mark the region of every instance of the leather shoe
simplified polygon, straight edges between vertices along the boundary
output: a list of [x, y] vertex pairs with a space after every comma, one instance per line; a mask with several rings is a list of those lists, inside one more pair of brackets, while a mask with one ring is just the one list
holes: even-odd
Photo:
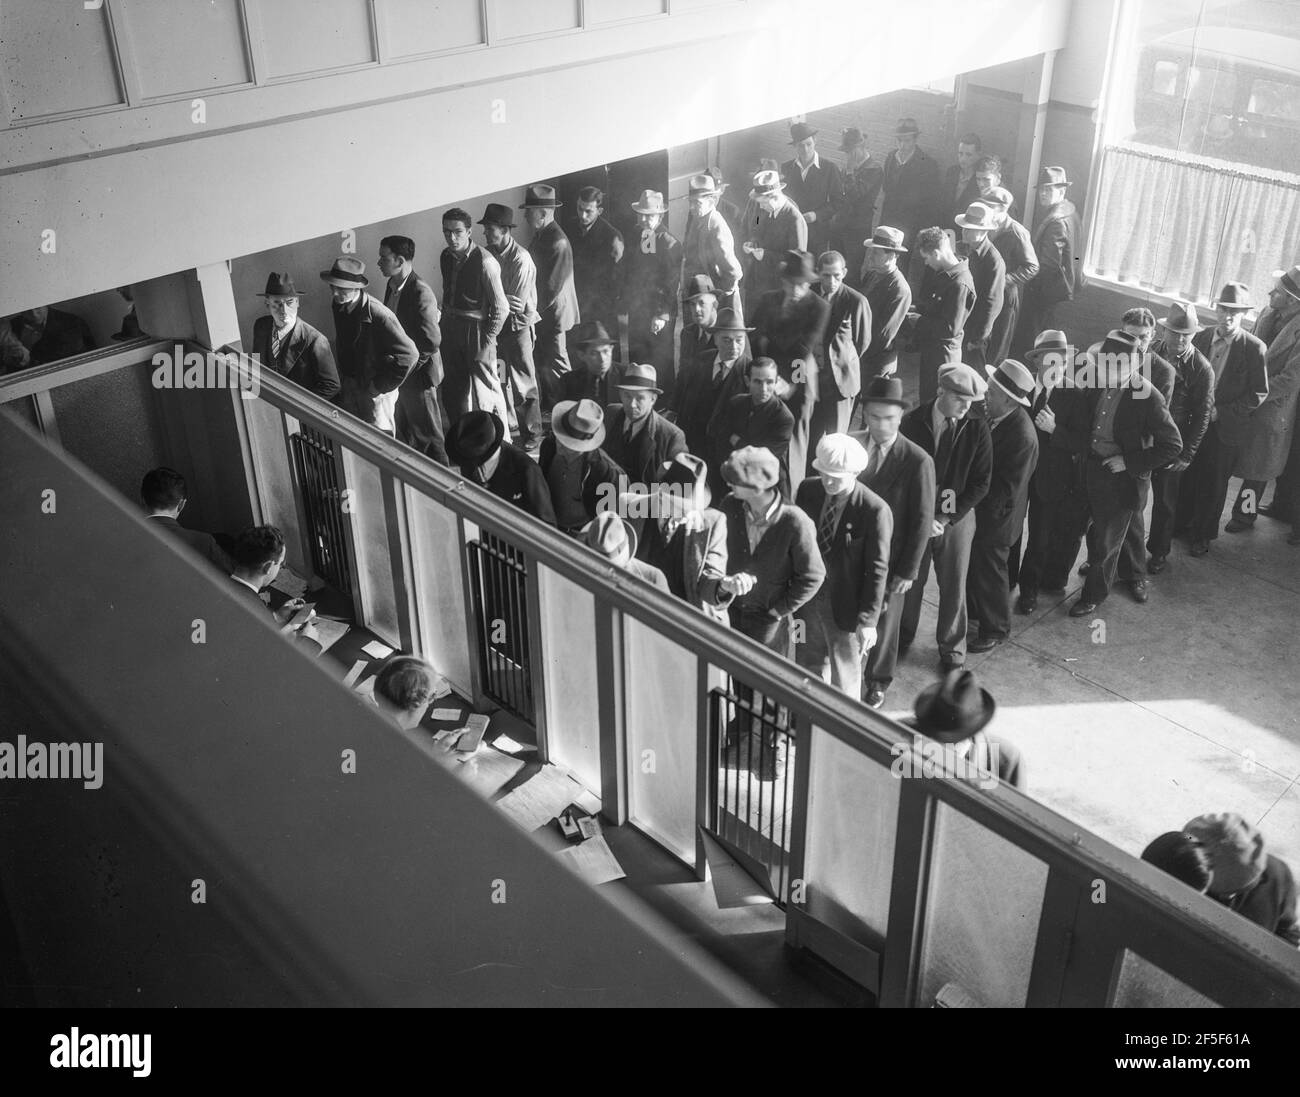
[[1016, 613], [1023, 615], [1029, 615], [1035, 612], [1037, 605], [1037, 594], [1022, 594], [1019, 597], [1016, 604]]
[[993, 650], [1003, 642], [1004, 638], [995, 636], [981, 636], [967, 643], [968, 652], [975, 653], [981, 653]]
[[1167, 568], [1167, 555], [1152, 555], [1148, 563], [1148, 572], [1152, 574], [1158, 574]]
[[1224, 526], [1225, 532], [1232, 533], [1244, 532], [1253, 528], [1254, 523], [1243, 518], [1235, 516]]
[[1086, 561], [1078, 568], [1077, 574], [1081, 576], [1085, 576], [1089, 574], [1090, 568], [1090, 563]]
[[1097, 610], [1097, 603], [1089, 602], [1081, 599], [1074, 604], [1069, 611], [1069, 616], [1074, 617], [1082, 617], [1090, 615]]
[[1190, 555], [1194, 557], [1201, 557], [1209, 553], [1210, 549], [1209, 542], [1201, 539], [1191, 541], [1190, 550]]
[[868, 689], [864, 698], [864, 703], [869, 707], [873, 709], [880, 709], [883, 705], [885, 698], [885, 690], [876, 684], [872, 684]]
[[1131, 595], [1134, 601], [1140, 604], [1147, 604], [1149, 597], [1149, 584], [1147, 580], [1143, 579], [1139, 580], [1133, 580], [1129, 583]]
[[939, 665], [941, 671], [945, 673], [951, 670], [960, 670], [964, 668], [965, 661], [964, 656], [958, 653], [945, 653], [941, 655]]

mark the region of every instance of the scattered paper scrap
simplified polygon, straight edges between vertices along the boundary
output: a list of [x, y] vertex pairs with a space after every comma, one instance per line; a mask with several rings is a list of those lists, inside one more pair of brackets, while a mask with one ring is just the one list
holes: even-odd
[[627, 877], [602, 836], [586, 839], [579, 844], [561, 851], [558, 856], [564, 860], [588, 882], [597, 885]]
[[599, 813], [602, 805], [599, 797], [583, 788], [575, 798], [574, 802], [585, 811], [592, 815]]
[[385, 659], [395, 650], [380, 641], [376, 640], [368, 643], [362, 647], [362, 651], [374, 659]]
[[523, 744], [502, 733], [492, 741], [491, 745], [504, 752], [512, 755], [524, 752], [536, 751], [536, 747], [529, 744]]
[[357, 660], [347, 674], [344, 680], [344, 684], [350, 687], [354, 685], [368, 664], [367, 660]]
[[459, 720], [461, 716], [461, 710], [454, 708], [439, 708], [431, 711], [430, 718], [437, 721]]
[[[508, 793], [495, 803], [522, 828], [530, 832], [547, 823], [585, 791], [580, 784], [557, 767], [548, 764], [526, 782]], [[520, 767], [523, 761], [513, 759]]]
[[480, 751], [464, 756], [465, 763], [449, 767], [453, 773], [484, 797], [491, 797], [509, 782], [525, 765], [522, 761], [494, 751]]
[[349, 626], [346, 622], [318, 616], [312, 622], [323, 652], [328, 650], [349, 631]]
[[283, 593], [292, 598], [302, 597], [306, 593], [308, 586], [307, 580], [303, 578], [287, 566], [282, 566], [278, 575], [269, 585], [274, 589]]

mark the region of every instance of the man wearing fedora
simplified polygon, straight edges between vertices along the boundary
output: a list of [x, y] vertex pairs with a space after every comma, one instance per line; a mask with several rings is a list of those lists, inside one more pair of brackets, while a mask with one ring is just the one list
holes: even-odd
[[393, 311], [419, 353], [417, 364], [399, 388], [395, 420], [399, 439], [439, 463], [447, 465], [444, 439], [443, 417], [438, 387], [444, 379], [440, 350], [441, 336], [440, 316], [434, 291], [412, 268], [416, 246], [410, 237], [394, 235], [381, 239], [377, 266], [387, 279], [384, 304]]
[[841, 151], [846, 154], [846, 166], [843, 175], [843, 200], [832, 225], [832, 235], [844, 252], [848, 269], [848, 280], [853, 287], [861, 290], [864, 273], [865, 242], [872, 232], [876, 205], [883, 182], [883, 167], [873, 158], [862, 130], [857, 127], [849, 127], [841, 131]]
[[443, 405], [452, 424], [475, 407], [476, 384], [493, 383], [496, 378], [497, 343], [510, 311], [502, 283], [500, 263], [488, 251], [474, 242], [471, 235], [472, 215], [460, 208], [450, 208], [442, 216], [442, 230], [446, 245], [439, 258], [443, 289], [442, 314], [442, 349], [444, 366]]
[[[1039, 590], [1064, 590], [1088, 524], [1088, 506], [1084, 487], [1081, 455], [1059, 444], [1054, 432], [1064, 404], [1081, 396], [1080, 390], [1072, 388], [1074, 351], [1063, 331], [1051, 329], [1041, 332], [1025, 356], [1027, 367], [1036, 371], [1036, 386], [1028, 411], [1038, 433], [1038, 457], [1030, 483], [1028, 510], [1028, 539], [1016, 573], [1019, 589], [1016, 612], [1027, 615], [1036, 611]], [[1018, 557], [1013, 547], [1011, 559]]]
[[562, 227], [573, 251], [573, 276], [579, 316], [586, 320], [600, 320], [612, 332], [618, 332], [618, 316], [619, 282], [622, 272], [621, 261], [624, 255], [623, 234], [603, 215], [604, 193], [596, 186], [585, 186], [577, 193], [574, 216], [566, 219]]
[[1218, 537], [1229, 481], [1239, 452], [1249, 433], [1251, 416], [1268, 395], [1267, 348], [1261, 339], [1245, 330], [1242, 321], [1252, 307], [1249, 288], [1240, 282], [1229, 282], [1224, 286], [1215, 304], [1217, 323], [1213, 328], [1203, 328], [1193, 336], [1193, 344], [1208, 360], [1214, 375], [1211, 420], [1196, 456], [1182, 480], [1176, 526], [1188, 531], [1191, 555], [1200, 556], [1209, 552], [1209, 543]]
[[721, 584], [727, 573], [727, 520], [720, 511], [710, 506], [711, 494], [706, 482], [707, 472], [703, 459], [690, 453], [680, 453], [667, 464], [657, 484], [638, 487], [618, 500], [638, 537], [638, 557], [665, 575], [669, 591], [718, 623], [729, 627], [728, 605], [733, 596], [723, 591]]
[[273, 273], [268, 276], [264, 297], [268, 314], [255, 320], [253, 331], [253, 351], [258, 361], [329, 401], [335, 402], [342, 388], [335, 360], [326, 337], [299, 317], [299, 292], [290, 273]]
[[[907, 250], [902, 246], [902, 231], [889, 226], [879, 226], [863, 245], [864, 253], [861, 291], [867, 303], [871, 325], [869, 342], [861, 363], [862, 384], [875, 377], [892, 375], [897, 369], [899, 335], [912, 304], [912, 289], [897, 265], [897, 256]], [[855, 412], [855, 430], [858, 417]]]
[[615, 503], [620, 486], [622, 471], [600, 447], [605, 439], [604, 412], [600, 405], [591, 399], [558, 401], [552, 413], [552, 433], [540, 444], [539, 465], [548, 486], [557, 525], [564, 532], [575, 535], [597, 516], [603, 502], [607, 506]]
[[689, 279], [681, 291], [683, 322], [678, 344], [677, 372], [673, 389], [674, 395], [673, 408], [677, 409], [675, 394], [683, 376], [707, 356], [711, 357], [714, 346], [712, 331], [719, 312], [717, 297], [711, 279], [704, 275], [696, 275]]
[[365, 291], [368, 281], [364, 274], [365, 264], [352, 256], [339, 256], [329, 270], [320, 272], [320, 278], [331, 286], [336, 336], [337, 357], [342, 384], [342, 406], [357, 417], [391, 434], [395, 434], [395, 415], [398, 388], [418, 362], [419, 352], [393, 313]]
[[1117, 575], [1130, 585], [1135, 601], [1145, 603], [1148, 596], [1141, 516], [1148, 498], [1151, 472], [1174, 461], [1183, 443], [1162, 396], [1140, 372], [1141, 340], [1124, 330], [1111, 330], [1089, 363], [1093, 384], [1079, 390], [1079, 398], [1066, 404], [1056, 418], [1052, 442], [1080, 455], [1084, 466], [1084, 482], [1093, 526], [1088, 538], [1088, 570], [1082, 593], [1069, 614], [1075, 617], [1090, 616], [1108, 595]]
[[546, 184], [535, 184], [527, 187], [525, 201], [520, 207], [533, 234], [528, 250], [536, 266], [539, 320], [536, 329], [536, 363], [544, 409], [551, 407], [557, 399], [558, 381], [571, 368], [566, 349], [566, 334], [581, 318], [574, 281], [573, 253], [569, 240], [555, 219], [555, 211], [560, 206], [554, 187]]
[[933, 533], [936, 496], [934, 462], [923, 449], [900, 433], [901, 422], [908, 405], [901, 380], [894, 376], [873, 378], [868, 382], [862, 396], [866, 431], [856, 436], [867, 450], [867, 464], [858, 478], [888, 505], [893, 519], [885, 611], [879, 622], [877, 642], [869, 653], [863, 675], [863, 700], [871, 707], [880, 709], [893, 677], [898, 655], [899, 635], [906, 595], [917, 580], [921, 561]]
[[[940, 178], [938, 164], [917, 145], [920, 129], [914, 118], [901, 118], [894, 129], [896, 151], [886, 158], [883, 169], [883, 200], [879, 222], [898, 228], [904, 233], [904, 243], [911, 243], [936, 208]], [[910, 255], [903, 251], [898, 262], [905, 278], [908, 274]]]
[[794, 423], [789, 452], [789, 471], [791, 486], [796, 485], [808, 474], [812, 421], [819, 385], [819, 364], [830, 307], [824, 299], [811, 292], [810, 284], [815, 278], [811, 257], [807, 252], [787, 251], [780, 264], [781, 287], [762, 295], [753, 317], [756, 352], [776, 361], [781, 376], [777, 393], [790, 410]]
[[579, 367], [562, 376], [558, 386], [558, 398], [571, 401], [591, 399], [603, 408], [619, 399], [617, 386], [622, 371], [613, 368], [613, 353], [614, 341], [600, 321], [580, 323], [574, 330], [572, 344], [579, 357]]
[[977, 301], [976, 291], [967, 259], [957, 255], [947, 234], [939, 227], [928, 227], [916, 234], [916, 246], [926, 267], [915, 309], [916, 318], [912, 331], [912, 342], [919, 355], [919, 392], [923, 402], [936, 397], [938, 371], [944, 365], [961, 361], [965, 328]]
[[728, 575], [719, 583], [724, 595], [731, 596], [729, 611], [732, 627], [780, 654], [788, 655], [789, 624], [792, 617], [817, 591], [825, 580], [825, 567], [817, 547], [814, 524], [802, 510], [784, 501], [778, 489], [779, 466], [775, 456], [763, 448], [745, 447], [732, 452], [722, 467], [722, 477], [732, 490], [719, 504], [727, 522]]
[[[675, 422], [683, 431], [689, 451], [707, 458], [710, 442], [709, 425], [720, 406], [732, 397], [745, 393], [747, 388], [746, 370], [750, 359], [747, 347], [747, 335], [751, 331], [738, 321], [730, 309], [715, 314], [704, 332], [709, 338], [708, 350], [683, 354], [669, 408], [675, 415]], [[705, 295], [701, 301], [716, 300], [710, 295]], [[688, 302], [688, 309], [697, 306], [697, 302]], [[681, 341], [686, 344], [686, 327]]]
[[1194, 305], [1177, 301], [1171, 305], [1169, 315], [1160, 322], [1164, 329], [1164, 338], [1153, 350], [1171, 364], [1175, 372], [1175, 384], [1168, 410], [1182, 438], [1181, 452], [1172, 464], [1152, 471], [1152, 514], [1147, 546], [1150, 556], [1148, 571], [1155, 575], [1165, 569], [1173, 537], [1178, 499], [1184, 474], [1195, 458], [1209, 427], [1214, 404], [1214, 374], [1210, 363], [1193, 342], [1193, 336], [1201, 329]]
[[847, 266], [844, 256], [834, 250], [821, 253], [817, 261], [818, 281], [813, 291], [828, 304], [826, 325], [822, 336], [816, 395], [810, 426], [809, 447], [814, 453], [822, 435], [847, 431], [855, 401], [861, 389], [861, 362], [868, 349], [871, 330], [871, 314], [866, 298], [846, 284]]
[[980, 200], [993, 211], [994, 228], [989, 238], [1003, 259], [1005, 270], [1003, 303], [990, 332], [989, 360], [996, 364], [1008, 358], [1018, 327], [1025, 288], [1038, 273], [1039, 266], [1028, 229], [1009, 214], [1014, 198], [1009, 190], [999, 186], [990, 189]]
[[741, 238], [743, 227], [743, 212], [740, 207], [725, 197], [727, 187], [720, 167], [712, 165], [707, 173], [713, 180], [719, 192], [716, 202], [716, 208], [723, 218], [732, 233], [733, 239]]
[[[1276, 282], [1269, 296], [1269, 307], [1261, 313], [1254, 330], [1266, 346], [1267, 396], [1251, 416], [1248, 430], [1233, 472], [1244, 480], [1226, 531], [1234, 533], [1252, 529], [1258, 512], [1294, 523], [1289, 544], [1300, 544], [1300, 510], [1294, 497], [1300, 488], [1300, 470], [1289, 465], [1294, 443], [1298, 402], [1300, 398], [1300, 263], [1287, 271], [1274, 271]], [[1277, 479], [1271, 508], [1260, 507], [1269, 479]], [[1285, 476], [1293, 470], [1295, 475], [1289, 484]]]
[[929, 739], [951, 747], [956, 757], [979, 771], [996, 775], [1000, 782], [1022, 790], [1026, 787], [1025, 768], [1020, 751], [1013, 744], [983, 732], [997, 711], [995, 701], [988, 691], [980, 687], [972, 671], [958, 669], [947, 672], [941, 680], [923, 690], [914, 701], [914, 716], [901, 720], [903, 724]]
[[784, 192], [785, 185], [777, 171], [763, 170], [755, 174], [750, 197], [757, 204], [758, 213], [749, 226], [749, 236], [741, 247], [749, 257], [745, 277], [745, 307], [752, 315], [764, 293], [780, 288], [782, 263], [785, 255], [792, 250], [802, 252], [807, 250], [808, 229], [800, 209]]
[[981, 368], [986, 362], [993, 325], [1003, 306], [1005, 274], [1005, 265], [1001, 255], [988, 238], [994, 226], [995, 213], [990, 206], [977, 201], [954, 220], [961, 230], [962, 239], [955, 252], [967, 260], [975, 291], [975, 300], [964, 326], [962, 360]]
[[1028, 345], [1040, 331], [1059, 327], [1055, 313], [1058, 306], [1073, 299], [1076, 290], [1083, 285], [1082, 272], [1077, 269], [1080, 241], [1080, 221], [1075, 205], [1065, 197], [1067, 188], [1071, 185], [1064, 168], [1059, 166], [1041, 167], [1037, 190], [1038, 223], [1032, 234], [1032, 247], [1039, 265], [1038, 273], [1025, 286], [1019, 335], [1013, 345]]
[[975, 368], [959, 362], [939, 368], [938, 396], [912, 410], [902, 417], [901, 434], [932, 458], [935, 489], [931, 525], [913, 584], [906, 593], [898, 641], [900, 655], [909, 649], [917, 633], [932, 559], [939, 591], [936, 638], [942, 670], [964, 665], [967, 643], [967, 578], [976, 526], [975, 509], [988, 493], [991, 475], [992, 447], [988, 423], [969, 414], [973, 405], [984, 398], [990, 386]]
[[489, 411], [475, 409], [456, 420], [448, 431], [446, 442], [449, 459], [468, 479], [550, 526], [557, 524], [546, 479], [537, 462], [519, 449], [504, 441], [505, 426], [501, 418]]
[[707, 174], [693, 176], [689, 181], [688, 202], [689, 214], [682, 247], [682, 267], [680, 279], [683, 284], [695, 275], [708, 275], [718, 295], [720, 306], [731, 308], [739, 317], [744, 315], [738, 287], [744, 273], [737, 258], [733, 234], [726, 221], [716, 207], [722, 193], [720, 184]]
[[826, 569], [826, 581], [796, 615], [803, 623], [803, 642], [796, 645], [795, 661], [856, 700], [860, 697], [863, 657], [876, 643], [878, 622], [885, 602], [893, 521], [888, 504], [857, 479], [866, 466], [867, 454], [861, 443], [843, 433], [828, 433], [820, 439], [813, 464], [816, 474], [799, 485], [795, 501], [814, 523], [818, 549]]
[[541, 441], [540, 397], [535, 362], [535, 328], [540, 318], [537, 308], [536, 267], [531, 255], [513, 237], [513, 211], [506, 205], [490, 202], [480, 220], [488, 250], [499, 264], [501, 282], [508, 308], [508, 314], [498, 337], [500, 358], [506, 364], [520, 446], [527, 452], [535, 452]]
[[649, 484], [656, 482], [667, 462], [686, 449], [685, 439], [680, 429], [653, 409], [661, 391], [654, 366], [632, 363], [624, 370], [618, 385], [620, 405], [611, 405], [606, 414], [605, 451], [624, 472], [632, 483]]
[[791, 476], [788, 461], [790, 441], [794, 428], [794, 419], [786, 404], [776, 394], [781, 379], [776, 362], [764, 356], [748, 361], [744, 374], [747, 390], [720, 403], [707, 428], [710, 471], [710, 485], [723, 485], [721, 469], [734, 450], [747, 447], [760, 448], [772, 453], [778, 462], [778, 489], [783, 499], [791, 499]]
[[677, 317], [679, 289], [682, 273], [682, 247], [666, 226], [667, 209], [661, 192], [646, 189], [632, 205], [640, 227], [640, 237], [629, 244], [623, 260], [624, 280], [619, 311], [627, 315], [629, 356], [631, 361], [653, 366], [660, 380], [670, 387], [674, 379], [674, 330]]
[[670, 593], [666, 577], [659, 569], [637, 558], [637, 534], [632, 525], [611, 511], [605, 511], [598, 514], [581, 532], [584, 543], [607, 561], [641, 579], [664, 593]]
[[819, 132], [807, 123], [799, 122], [791, 125], [791, 142], [796, 156], [781, 165], [780, 171], [789, 198], [801, 212], [807, 226], [807, 243], [798, 250], [809, 250], [816, 255], [832, 246], [832, 228], [835, 217], [843, 202], [843, 181], [838, 166], [830, 161], [822, 162], [816, 149], [815, 135]]
[[967, 579], [969, 614], [979, 622], [978, 638], [969, 642], [968, 651], [979, 654], [993, 649], [1009, 637], [1011, 617], [1011, 589], [1010, 558], [1012, 547], [1020, 541], [1025, 523], [1031, 479], [1038, 460], [1039, 441], [1028, 412], [1035, 389], [1035, 377], [1023, 363], [1008, 358], [996, 366], [985, 366], [990, 383], [987, 396], [987, 423], [992, 443], [992, 466], [989, 490], [975, 509], [975, 530]]

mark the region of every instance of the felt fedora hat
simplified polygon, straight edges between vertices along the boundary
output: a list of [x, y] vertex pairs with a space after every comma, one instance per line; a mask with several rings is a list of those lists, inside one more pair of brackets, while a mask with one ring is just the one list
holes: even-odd
[[683, 286], [681, 294], [681, 301], [689, 301], [707, 295], [716, 295], [716, 289], [710, 276], [706, 274], [697, 274], [690, 277]]
[[968, 739], [988, 724], [996, 712], [996, 703], [988, 691], [980, 687], [972, 670], [950, 670], [941, 680], [921, 691], [914, 703], [914, 714], [909, 726], [929, 737], [943, 743], [958, 743]]
[[982, 399], [987, 391], [987, 383], [977, 370], [970, 366], [960, 362], [939, 366], [937, 381], [939, 387], [956, 395], [972, 399]]
[[810, 253], [796, 250], [790, 250], [785, 252], [779, 267], [779, 276], [783, 279], [787, 279], [793, 282], [809, 283], [817, 279], [813, 267], [813, 260]]
[[741, 319], [737, 317], [735, 310], [728, 308], [719, 309], [716, 322], [709, 330], [713, 335], [720, 332], [729, 333], [748, 333], [754, 331], [754, 328], [745, 326]]
[[887, 226], [880, 226], [875, 229], [872, 236], [869, 240], [864, 241], [865, 246], [882, 250], [887, 250], [899, 253], [905, 253], [909, 250], [902, 245], [905, 237], [901, 230]]
[[817, 445], [816, 456], [811, 465], [817, 472], [835, 476], [857, 476], [867, 467], [868, 459], [867, 451], [858, 440], [844, 433], [833, 433], [824, 435]]
[[274, 296], [284, 296], [301, 297], [306, 295], [296, 288], [292, 274], [288, 273], [271, 273], [268, 277], [265, 290], [259, 296], [267, 297]]
[[627, 366], [617, 384], [617, 388], [638, 391], [650, 391], [660, 395], [663, 391], [658, 385], [656, 369], [652, 365], [632, 363]]
[[555, 405], [551, 418], [551, 427], [556, 438], [568, 448], [580, 452], [587, 452], [600, 448], [605, 438], [604, 414], [599, 404], [592, 400], [585, 399], [578, 401], [561, 401]]
[[662, 192], [648, 189], [642, 191], [637, 200], [630, 205], [636, 213], [649, 214], [666, 214], [668, 210], [665, 204]]
[[710, 174], [701, 174], [690, 177], [689, 185], [689, 197], [699, 197], [716, 196], [722, 193], [716, 180]]
[[345, 288], [361, 288], [370, 284], [364, 274], [365, 266], [363, 261], [352, 256], [341, 256], [335, 259], [330, 270], [320, 272], [320, 278], [328, 284]]
[[847, 127], [841, 130], [841, 138], [840, 151], [847, 151], [860, 145], [866, 143], [866, 138], [862, 131], [859, 127]]
[[637, 537], [634, 527], [612, 512], [602, 511], [581, 530], [584, 541], [588, 546], [612, 562], [621, 566], [630, 561], [636, 555]]
[[959, 227], [989, 231], [996, 227], [994, 211], [990, 206], [980, 202], [971, 203], [965, 213], [957, 215], [954, 220]]
[[489, 411], [477, 410], [463, 415], [451, 426], [446, 435], [445, 446], [450, 462], [462, 468], [477, 467], [487, 461], [501, 446], [504, 435], [504, 425], [499, 417]]
[[895, 375], [873, 377], [863, 389], [860, 399], [863, 404], [874, 402], [895, 404], [905, 409], [911, 407], [909, 402], [904, 396], [902, 380]]
[[1071, 185], [1064, 168], [1059, 166], [1045, 166], [1040, 169], [1039, 179], [1037, 186], [1040, 188], [1048, 186], [1067, 186]]
[[1023, 364], [1013, 359], [1005, 359], [995, 367], [987, 364], [984, 369], [990, 380], [1010, 397], [1023, 406], [1029, 407], [1036, 386], [1032, 372]]
[[1250, 310], [1253, 306], [1250, 297], [1249, 287], [1240, 282], [1228, 282], [1224, 286], [1217, 298], [1213, 303], [1214, 308], [1225, 308], [1241, 310]]
[[1287, 270], [1277, 270], [1273, 272], [1273, 277], [1278, 281], [1278, 286], [1292, 298], [1300, 300], [1300, 263]]
[[905, 117], [899, 119], [894, 129], [894, 136], [910, 135], [919, 135], [920, 131], [915, 119], [910, 117]]
[[1064, 332], [1057, 329], [1046, 329], [1036, 336], [1033, 347], [1023, 352], [1023, 359], [1035, 362], [1046, 354], [1055, 353], [1068, 356], [1072, 349]]
[[513, 211], [507, 205], [496, 203], [488, 203], [483, 216], [477, 223], [481, 225], [490, 225], [509, 228], [517, 227], [513, 217]]
[[609, 335], [602, 322], [598, 321], [588, 321], [579, 324], [573, 331], [572, 345], [582, 348], [605, 345], [613, 345], [614, 341]]
[[778, 483], [780, 472], [779, 460], [767, 447], [746, 446], [732, 452], [721, 468], [721, 474], [724, 481], [731, 486], [765, 490], [772, 488]]
[[1194, 305], [1188, 302], [1175, 302], [1171, 303], [1169, 315], [1158, 322], [1171, 333], [1193, 334], [1201, 329], [1203, 325], [1199, 323]]
[[790, 145], [796, 145], [810, 137], [814, 136], [820, 131], [806, 123], [801, 122], [793, 124], [790, 128], [791, 138]]
[[1100, 354], [1138, 354], [1140, 343], [1138, 337], [1121, 329], [1111, 329], [1104, 338], [1097, 349]]
[[755, 198], [780, 193], [786, 188], [778, 171], [766, 169], [758, 172], [753, 176], [753, 184], [750, 194], [750, 198]]
[[534, 208], [556, 208], [563, 204], [558, 201], [555, 188], [547, 184], [535, 184], [527, 187], [525, 201], [519, 208], [523, 209]]
[[1015, 201], [1012, 193], [1004, 187], [999, 186], [990, 188], [990, 190], [981, 196], [981, 202], [992, 207], [997, 211], [1007, 211]]

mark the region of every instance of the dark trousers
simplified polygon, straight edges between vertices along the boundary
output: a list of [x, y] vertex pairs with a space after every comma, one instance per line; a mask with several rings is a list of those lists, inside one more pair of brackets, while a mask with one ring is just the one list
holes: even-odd
[[1152, 556], [1167, 556], [1171, 548], [1181, 484], [1186, 472], [1161, 469], [1152, 472], [1151, 487], [1153, 502], [1151, 525], [1146, 547]]
[[910, 647], [917, 631], [932, 563], [940, 595], [936, 626], [936, 644], [941, 655], [965, 655], [968, 618], [967, 580], [977, 516], [969, 510], [959, 521], [946, 525], [943, 532], [928, 541], [919, 566], [917, 580], [903, 598], [904, 606], [899, 629], [900, 647]]
[[1064, 495], [1055, 495], [1051, 498], [1044, 498], [1034, 493], [1031, 487], [1028, 509], [1028, 536], [1019, 564], [1018, 583], [1022, 597], [1035, 597], [1040, 589], [1062, 589], [1067, 584], [1069, 568], [1077, 554], [1082, 534], [1080, 529], [1074, 541], [1074, 556], [1062, 564], [1061, 559], [1066, 553], [1065, 536], [1066, 500]]
[[514, 329], [509, 322], [499, 337], [499, 352], [506, 365], [511, 393], [510, 399], [514, 408], [519, 432], [519, 444], [526, 448], [540, 443], [542, 435], [538, 384], [534, 359], [534, 333], [532, 324]]
[[788, 631], [782, 628], [783, 618], [773, 616], [769, 611], [761, 607], [744, 604], [740, 605], [733, 603], [729, 609], [729, 616], [733, 628], [761, 644], [781, 655], [788, 655]]
[[1007, 281], [1004, 286], [1004, 298], [1002, 308], [995, 319], [990, 335], [987, 354], [989, 363], [996, 364], [1011, 356], [1011, 350], [1018, 326], [1021, 310], [1021, 286]]
[[441, 464], [449, 465], [444, 443], [443, 415], [437, 387], [425, 387], [424, 377], [413, 372], [399, 388], [395, 418], [397, 437], [403, 442]]
[[1240, 451], [1240, 446], [1225, 444], [1220, 435], [1217, 421], [1211, 423], [1191, 465], [1182, 478], [1176, 527], [1186, 527], [1190, 539], [1208, 541], [1218, 538], [1232, 470]]
[[1089, 569], [1081, 596], [1084, 602], [1100, 604], [1108, 595], [1117, 577], [1125, 581], [1145, 579], [1144, 524], [1141, 519], [1149, 490], [1149, 481], [1136, 479], [1127, 472], [1112, 473], [1103, 466], [1101, 458], [1091, 454], [1086, 458], [1085, 481], [1092, 525], [1088, 535], [1088, 551]]
[[476, 373], [484, 369], [483, 362], [494, 362], [496, 355], [495, 343], [482, 346], [480, 323], [476, 320], [443, 315], [441, 352], [444, 370], [444, 378], [441, 385], [441, 400], [449, 422], [454, 423], [473, 408], [473, 380]]
[[787, 461], [790, 497], [807, 475], [808, 463], [812, 453], [809, 443], [815, 403], [808, 399], [804, 386], [800, 384], [794, 388], [786, 404], [794, 419], [793, 429], [789, 445]]
[[972, 544], [967, 580], [967, 600], [970, 617], [979, 621], [979, 636], [1005, 638], [1010, 634], [1011, 606], [1009, 572], [1010, 545], [982, 542], [977, 539]]
[[[1257, 517], [1262, 498], [1267, 488], [1268, 480], [1243, 480], [1241, 487], [1233, 507], [1233, 517], [1253, 525]], [[1274, 499], [1278, 500], [1278, 494], [1275, 490]]]
[[892, 682], [898, 658], [899, 635], [905, 604], [905, 594], [889, 594], [878, 623], [877, 642], [868, 655], [863, 675], [866, 681], [879, 684], [882, 689], [887, 689]]
[[675, 343], [674, 339], [675, 319], [670, 319], [659, 333], [651, 334], [651, 323], [655, 317], [646, 313], [629, 312], [628, 317], [628, 346], [630, 362], [641, 364], [649, 364], [655, 368], [659, 387], [667, 394], [672, 393], [675, 377]]
[[561, 330], [553, 312], [548, 312], [541, 317], [536, 326], [534, 355], [536, 375], [540, 384], [542, 408], [549, 410], [555, 403], [559, 379], [571, 369], [567, 353], [565, 332]]
[[1019, 315], [1012, 341], [1012, 357], [1018, 357], [1032, 346], [1037, 335], [1048, 329], [1058, 329], [1062, 326], [1057, 319], [1057, 307], [1065, 302], [1048, 302], [1041, 299], [1027, 286], [1019, 301]]

